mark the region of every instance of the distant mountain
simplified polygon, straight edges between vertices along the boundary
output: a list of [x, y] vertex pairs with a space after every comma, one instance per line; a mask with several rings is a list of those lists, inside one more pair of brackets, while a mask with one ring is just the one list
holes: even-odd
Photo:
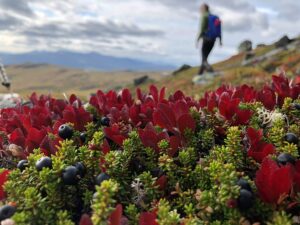
[[128, 58], [125, 58], [109, 56], [96, 53], [82, 53], [63, 51], [54, 52], [38, 51], [33, 52], [18, 54], [4, 53], [0, 53], [0, 57], [4, 64], [8, 65], [19, 64], [49, 64], [71, 68], [105, 71], [150, 71], [171, 70], [175, 68], [173, 65], [169, 65], [162, 63], [147, 62], [145, 61]]

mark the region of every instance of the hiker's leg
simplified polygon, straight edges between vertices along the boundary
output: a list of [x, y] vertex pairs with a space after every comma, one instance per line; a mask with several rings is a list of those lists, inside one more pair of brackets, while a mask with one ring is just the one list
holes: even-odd
[[215, 42], [215, 40], [208, 40], [207, 43], [207, 53], [206, 62], [206, 66], [209, 72], [213, 72], [214, 71], [212, 67], [208, 62], [207, 60], [209, 55], [211, 52], [214, 46]]
[[202, 75], [203, 74], [205, 69], [205, 65], [202, 63], [199, 69], [198, 74], [198, 75]]
[[205, 65], [207, 62], [207, 61], [210, 51], [211, 51], [210, 46], [210, 41], [208, 39], [204, 38], [203, 42], [202, 51], [202, 61]]
[[205, 69], [206, 69], [207, 55], [207, 43], [205, 42], [207, 42], [204, 38], [203, 41], [201, 50], [201, 54], [202, 60], [201, 65], [199, 69], [198, 75], [202, 75]]

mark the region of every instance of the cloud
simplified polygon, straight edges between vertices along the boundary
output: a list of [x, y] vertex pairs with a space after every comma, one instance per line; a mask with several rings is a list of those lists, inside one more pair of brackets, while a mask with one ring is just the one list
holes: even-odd
[[117, 38], [125, 36], [132, 36], [136, 37], [145, 36], [151, 36], [153, 37], [158, 36], [162, 36], [163, 32], [159, 30], [142, 29], [136, 25], [131, 24], [119, 23], [109, 20], [101, 22], [97, 21], [88, 21], [72, 23], [70, 24], [63, 21], [56, 21], [26, 28], [21, 33], [26, 36], [33, 37], [56, 38], [95, 38], [102, 37]]
[[248, 31], [252, 30], [256, 28], [265, 30], [269, 28], [269, 21], [267, 15], [257, 11], [256, 10], [251, 13], [241, 12], [242, 11], [229, 10], [225, 8], [217, 8], [217, 10], [216, 11], [220, 13], [221, 19], [222, 19], [225, 31], [232, 32], [237, 32]]
[[[212, 12], [218, 14], [221, 18], [224, 25], [224, 29], [230, 32], [238, 32], [252, 29], [256, 27], [268, 29], [269, 25], [267, 14], [260, 11], [255, 8], [249, 1], [243, 0], [208, 0], [204, 2], [210, 4]], [[199, 6], [205, 1], [193, 0], [188, 1], [184, 0], [153, 0], [157, 2], [173, 9], [170, 10], [184, 10], [188, 12], [195, 19], [195, 14], [199, 14]], [[145, 1], [151, 1], [147, 0]]]
[[27, 16], [33, 16], [34, 14], [34, 13], [31, 9], [29, 5], [30, 1], [24, 0], [0, 0], [0, 7], [6, 11], [12, 12], [20, 15]]
[[284, 4], [278, 9], [279, 11], [279, 16], [283, 19], [291, 22], [292, 24], [295, 20], [299, 20], [300, 18], [300, 13], [299, 15], [300, 9], [300, 5], [299, 1], [286, 1], [286, 4]]
[[22, 21], [19, 19], [13, 16], [5, 14], [0, 12], [0, 30], [4, 30], [5, 31], [14, 29], [17, 26], [22, 25]]

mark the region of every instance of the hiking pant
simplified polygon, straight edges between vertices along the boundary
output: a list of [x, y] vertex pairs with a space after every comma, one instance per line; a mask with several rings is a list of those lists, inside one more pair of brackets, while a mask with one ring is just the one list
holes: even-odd
[[214, 39], [207, 38], [203, 38], [203, 43], [201, 51], [202, 55], [202, 61], [201, 66], [199, 70], [199, 75], [204, 74], [202, 73], [206, 70], [210, 72], [213, 72], [213, 70], [211, 66], [209, 64], [207, 60], [208, 60], [208, 57], [214, 46], [216, 40]]

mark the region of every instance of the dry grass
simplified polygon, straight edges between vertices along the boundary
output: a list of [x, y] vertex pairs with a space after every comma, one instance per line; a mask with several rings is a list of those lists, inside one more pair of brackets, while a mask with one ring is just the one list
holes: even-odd
[[[198, 96], [208, 91], [216, 89], [221, 85], [233, 85], [235, 86], [243, 84], [247, 84], [259, 88], [266, 82], [271, 81], [271, 78], [279, 68], [284, 69], [289, 77], [292, 78], [295, 74], [297, 70], [300, 71], [300, 49], [294, 50], [285, 50], [261, 62], [248, 66], [241, 66], [245, 54], [240, 54], [233, 56], [226, 60], [213, 65], [216, 71], [221, 71], [222, 75], [214, 78], [203, 85], [194, 85], [192, 82], [193, 77], [197, 74], [198, 68], [193, 68], [180, 73], [175, 76], [166, 78], [154, 83], [159, 87], [166, 87], [170, 94], [171, 93], [178, 89], [183, 90], [187, 95]], [[256, 56], [260, 56], [274, 49], [273, 44], [268, 46], [262, 47], [254, 50]], [[147, 85], [143, 85], [142, 88], [147, 89]]]
[[[149, 72], [145, 73], [141, 72], [100, 72], [86, 71], [75, 69], [69, 69], [48, 65], [39, 65], [30, 65], [10, 66], [6, 68], [8, 74], [12, 82], [12, 91], [21, 94], [24, 98], [34, 92], [42, 93], [46, 94], [50, 93], [55, 96], [62, 96], [62, 93], [70, 94], [75, 93], [79, 96], [85, 98], [92, 93], [94, 93], [99, 89], [106, 91], [112, 89], [118, 89], [132, 84], [133, 80], [146, 74], [154, 81], [158, 81], [164, 77], [159, 72]], [[5, 88], [2, 88], [1, 92], [5, 92]]]
[[[98, 88], [106, 91], [112, 89], [119, 89], [123, 87], [128, 87], [134, 92], [133, 80], [146, 74], [151, 78], [151, 81], [141, 86], [142, 89], [148, 89], [150, 83], [153, 83], [159, 87], [167, 87], [168, 93], [172, 93], [177, 90], [183, 90], [187, 95], [198, 96], [207, 91], [215, 89], [221, 85], [236, 85], [247, 84], [256, 87], [261, 87], [266, 81], [270, 81], [272, 76], [278, 68], [284, 68], [288, 76], [293, 77], [296, 72], [300, 70], [300, 49], [283, 51], [258, 63], [244, 67], [241, 66], [245, 54], [238, 54], [214, 65], [215, 71], [221, 71], [222, 75], [212, 79], [204, 85], [194, 85], [192, 82], [193, 77], [197, 74], [198, 68], [192, 68], [177, 74], [176, 76], [166, 76], [158, 72], [113, 72], [109, 73], [103, 72], [95, 72], [72, 69], [66, 69], [48, 65], [25, 65], [8, 67], [7, 71], [13, 83], [13, 91], [19, 93], [24, 97], [35, 91], [39, 93], [50, 93], [56, 96], [62, 96], [62, 93], [70, 94], [75, 93], [79, 96], [85, 98], [90, 94], [95, 92]], [[253, 50], [258, 57], [274, 49], [274, 45], [270, 45]]]

